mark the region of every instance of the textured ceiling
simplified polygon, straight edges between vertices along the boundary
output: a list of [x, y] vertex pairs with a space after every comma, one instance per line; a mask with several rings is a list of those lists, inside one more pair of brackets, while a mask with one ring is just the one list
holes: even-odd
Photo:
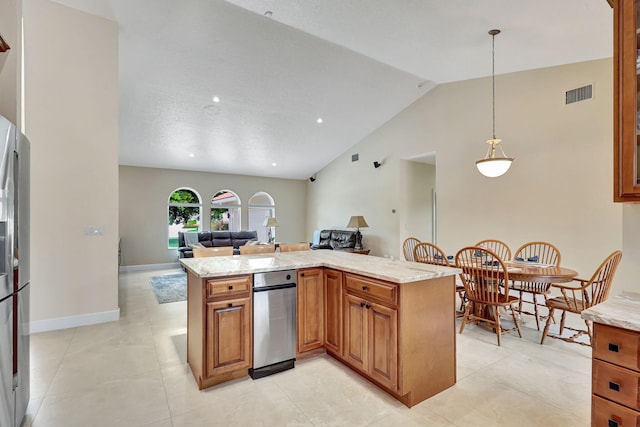
[[496, 74], [610, 57], [612, 53], [612, 11], [605, 0], [538, 0], [534, 1], [490, 0], [477, 1], [461, 0], [180, 0], [56, 0], [63, 4], [117, 21], [120, 29], [120, 164], [303, 179], [310, 176], [430, 90], [435, 84], [486, 76], [491, 74], [491, 38], [487, 33], [490, 28], [500, 28], [503, 33], [496, 37]]

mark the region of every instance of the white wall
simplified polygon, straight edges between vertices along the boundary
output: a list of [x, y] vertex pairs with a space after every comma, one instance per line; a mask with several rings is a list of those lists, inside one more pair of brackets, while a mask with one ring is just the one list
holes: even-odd
[[[510, 171], [504, 176], [492, 179], [481, 176], [475, 168], [475, 161], [483, 157], [486, 150], [486, 140], [491, 137], [491, 79], [485, 78], [440, 85], [381, 127], [318, 173], [316, 182], [309, 186], [308, 223], [310, 229], [341, 223], [356, 213], [365, 216], [370, 226], [364, 234], [374, 255], [400, 255], [400, 216], [391, 212], [391, 208], [402, 209], [401, 159], [432, 151], [437, 151], [436, 172], [438, 203], [438, 244], [451, 255], [460, 248], [485, 238], [497, 238], [505, 241], [514, 249], [525, 241], [546, 240], [557, 245], [562, 253], [563, 263], [587, 277], [611, 251], [622, 248], [622, 205], [612, 203], [613, 174], [612, 169], [612, 60], [605, 59], [588, 62], [496, 76], [496, 135], [503, 139], [505, 151], [516, 159]], [[564, 106], [564, 92], [590, 83], [594, 85], [594, 99]], [[616, 282], [615, 287], [630, 286], [631, 278], [621, 275]], [[386, 158], [384, 167], [374, 169], [370, 161]], [[362, 161], [351, 164], [349, 156], [357, 151]]]
[[19, 124], [19, 100], [20, 86], [19, 82], [20, 68], [21, 46], [19, 23], [19, 19], [21, 6], [21, 0], [0, 0], [0, 33], [5, 41], [12, 49], [0, 54], [0, 114], [8, 119], [15, 124]]
[[[117, 25], [113, 22], [44, 0], [29, 0], [23, 6], [25, 29], [25, 105], [26, 133], [32, 144], [31, 240], [32, 260], [31, 318], [34, 331], [118, 318], [117, 244], [118, 240], [118, 80]], [[99, 225], [105, 230], [103, 236], [85, 236], [84, 231], [86, 225]]]
[[120, 235], [122, 239], [122, 266], [169, 263], [177, 261], [177, 251], [167, 249], [167, 203], [169, 195], [178, 188], [187, 187], [196, 191], [203, 200], [204, 215], [203, 228], [209, 230], [208, 216], [211, 199], [216, 192], [222, 189], [231, 190], [239, 196], [242, 204], [242, 229], [248, 229], [248, 199], [257, 192], [262, 191], [269, 193], [275, 201], [276, 216], [279, 226], [275, 232], [277, 241], [286, 242], [295, 242], [304, 241], [306, 237], [306, 184], [303, 180], [280, 179], [211, 173], [124, 166], [120, 166]]

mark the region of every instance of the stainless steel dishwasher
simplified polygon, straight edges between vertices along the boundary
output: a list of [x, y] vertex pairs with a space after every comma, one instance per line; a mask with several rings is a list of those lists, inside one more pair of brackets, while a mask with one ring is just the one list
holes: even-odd
[[297, 270], [292, 270], [279, 271], [254, 274], [253, 289], [253, 367], [249, 371], [250, 376], [255, 379], [293, 368], [296, 354], [296, 300]]

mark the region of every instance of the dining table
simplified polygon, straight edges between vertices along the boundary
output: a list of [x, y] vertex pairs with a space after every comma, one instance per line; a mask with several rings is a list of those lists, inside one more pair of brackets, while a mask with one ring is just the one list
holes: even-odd
[[[578, 272], [569, 268], [523, 260], [508, 260], [503, 262], [506, 268], [509, 281], [517, 281], [540, 284], [551, 286], [552, 283], [564, 283], [571, 282], [574, 278], [578, 276]], [[476, 310], [485, 310], [485, 307], [475, 307]], [[478, 258], [478, 264], [484, 261]], [[485, 312], [485, 316], [492, 317], [492, 316]], [[525, 323], [521, 318], [521, 323]]]
[[537, 283], [562, 283], [571, 282], [574, 278], [578, 276], [578, 272], [569, 268], [540, 263], [535, 262], [512, 260], [503, 262], [507, 270], [509, 279], [513, 281], [517, 281]]

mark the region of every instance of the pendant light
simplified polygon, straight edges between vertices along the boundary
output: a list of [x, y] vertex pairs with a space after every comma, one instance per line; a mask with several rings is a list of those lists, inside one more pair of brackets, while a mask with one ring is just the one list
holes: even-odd
[[[493, 93], [492, 98], [493, 134], [493, 138], [486, 141], [490, 145], [484, 159], [477, 161], [476, 164], [478, 171], [483, 175], [489, 177], [497, 177], [502, 175], [508, 171], [514, 159], [506, 156], [501, 145], [502, 140], [496, 138], [495, 133], [495, 36], [501, 32], [497, 29], [493, 29], [488, 32], [492, 37], [492, 87]], [[496, 148], [499, 148], [502, 156], [496, 156]]]

